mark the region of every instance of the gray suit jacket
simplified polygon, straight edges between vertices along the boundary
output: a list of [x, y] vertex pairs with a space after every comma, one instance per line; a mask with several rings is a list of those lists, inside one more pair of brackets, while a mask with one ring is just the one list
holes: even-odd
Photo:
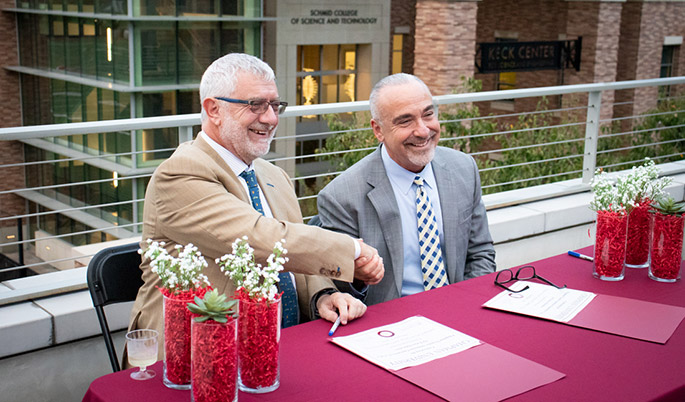
[[[318, 197], [318, 208], [322, 226], [326, 228], [361, 238], [368, 244], [376, 248], [383, 259], [385, 267], [385, 276], [379, 284], [370, 286], [364, 300], [369, 305], [400, 297], [402, 285], [404, 265], [402, 241], [401, 219], [391, 185], [385, 171], [379, 148], [344, 172], [321, 191]], [[453, 283], [495, 271], [495, 253], [488, 227], [486, 212], [481, 196], [480, 178], [474, 159], [460, 151], [438, 146], [432, 164], [437, 184], [443, 218], [444, 243], [442, 249], [449, 281]], [[341, 290], [356, 294], [350, 287], [349, 283], [335, 282]]]

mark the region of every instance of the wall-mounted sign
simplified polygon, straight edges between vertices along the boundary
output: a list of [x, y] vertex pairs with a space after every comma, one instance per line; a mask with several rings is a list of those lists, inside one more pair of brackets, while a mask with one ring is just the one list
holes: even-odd
[[484, 43], [479, 43], [476, 60], [480, 60], [480, 64], [475, 63], [479, 73], [509, 72], [541, 70], [556, 70], [573, 67], [579, 72], [582, 40], [582, 36], [575, 40], [556, 41], [520, 42], [515, 41]]
[[291, 25], [372, 25], [378, 23], [378, 18], [366, 15], [358, 9], [354, 9], [342, 8], [338, 9], [318, 8], [305, 9], [306, 15], [299, 17], [293, 17], [289, 20]]

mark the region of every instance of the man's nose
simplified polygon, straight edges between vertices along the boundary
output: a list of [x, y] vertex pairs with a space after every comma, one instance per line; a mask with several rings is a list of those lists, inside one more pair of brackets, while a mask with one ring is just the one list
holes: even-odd
[[260, 123], [272, 125], [274, 126], [278, 124], [279, 116], [278, 118], [278, 113], [269, 105], [264, 113], [260, 114], [259, 119]]
[[421, 137], [425, 137], [429, 135], [431, 131], [431, 130], [428, 126], [423, 120], [424, 119], [418, 119], [418, 122], [414, 131], [414, 135]]

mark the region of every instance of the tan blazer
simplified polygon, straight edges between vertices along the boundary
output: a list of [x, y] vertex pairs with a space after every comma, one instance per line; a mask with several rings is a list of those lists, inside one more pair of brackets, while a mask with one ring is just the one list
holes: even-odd
[[[275, 218], [266, 218], [252, 208], [251, 202], [239, 180], [221, 157], [200, 136], [195, 140], [181, 144], [171, 157], [157, 168], [148, 185], [145, 199], [141, 247], [145, 250], [147, 239], [165, 243], [170, 253], [175, 245], [192, 243], [199, 248], [209, 265], [204, 271], [213, 287], [229, 296], [233, 295], [235, 288], [231, 280], [220, 271], [215, 259], [231, 252], [231, 246], [235, 239], [246, 235], [250, 245], [254, 248], [256, 261], [264, 266], [275, 242], [285, 238], [289, 261], [284, 268], [295, 273], [300, 309], [306, 317], [312, 315], [311, 297], [321, 290], [335, 287], [328, 277], [351, 282], [354, 274], [354, 244], [351, 237], [303, 224], [301, 214], [292, 183], [283, 170], [262, 159], [254, 160], [254, 167], [259, 183]], [[143, 259], [141, 267], [144, 284], [140, 289], [133, 307], [129, 330], [146, 328], [155, 329], [163, 336], [162, 296], [157, 287], [162, 286], [159, 277], [149, 269], [149, 260]], [[160, 336], [160, 349], [159, 360], [163, 358], [163, 340]]]

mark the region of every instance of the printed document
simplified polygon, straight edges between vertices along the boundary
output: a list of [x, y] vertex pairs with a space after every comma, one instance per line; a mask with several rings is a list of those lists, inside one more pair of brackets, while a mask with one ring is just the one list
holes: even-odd
[[332, 338], [332, 342], [383, 368], [390, 370], [399, 370], [403, 368], [415, 366], [469, 349], [480, 344], [479, 340], [424, 317], [420, 316], [414, 316], [393, 324], [375, 328], [352, 335]]
[[510, 292], [505, 290], [485, 303], [484, 307], [527, 315], [565, 323], [569, 322], [595, 298], [596, 294], [589, 292], [565, 288], [560, 290], [552, 286], [531, 282], [518, 281], [511, 286], [511, 290], [520, 290], [526, 286], [530, 287], [519, 293]]

